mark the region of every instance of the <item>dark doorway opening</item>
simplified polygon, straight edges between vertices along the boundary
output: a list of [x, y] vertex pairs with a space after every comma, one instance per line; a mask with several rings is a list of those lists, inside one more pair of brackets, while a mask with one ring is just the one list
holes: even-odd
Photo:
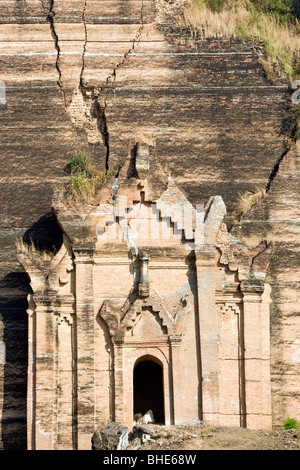
[[134, 415], [139, 414], [144, 415], [147, 411], [152, 410], [154, 417], [155, 423], [161, 424], [165, 424], [164, 407], [163, 378], [163, 371], [161, 366], [157, 363], [151, 360], [143, 360], [137, 364], [134, 370]]

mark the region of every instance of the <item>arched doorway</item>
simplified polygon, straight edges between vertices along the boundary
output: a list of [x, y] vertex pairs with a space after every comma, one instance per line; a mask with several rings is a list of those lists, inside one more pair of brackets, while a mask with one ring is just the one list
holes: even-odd
[[155, 423], [161, 424], [165, 424], [164, 403], [163, 374], [163, 368], [158, 362], [146, 357], [139, 360], [134, 367], [133, 385], [134, 395], [134, 415], [139, 414], [144, 415], [147, 411], [152, 410], [153, 412]]

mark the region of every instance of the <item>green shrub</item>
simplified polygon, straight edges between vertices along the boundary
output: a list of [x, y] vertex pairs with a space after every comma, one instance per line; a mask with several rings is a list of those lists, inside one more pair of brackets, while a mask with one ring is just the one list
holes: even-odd
[[285, 431], [286, 430], [293, 429], [298, 429], [297, 420], [293, 418], [288, 418], [284, 423], [283, 427]]

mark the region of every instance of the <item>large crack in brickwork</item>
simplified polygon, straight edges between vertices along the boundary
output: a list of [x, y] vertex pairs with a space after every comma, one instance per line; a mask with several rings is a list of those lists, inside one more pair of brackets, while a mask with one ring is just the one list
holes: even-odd
[[264, 244], [263, 248], [254, 256], [253, 256], [251, 261], [250, 264], [250, 271], [252, 270], [256, 259], [267, 250], [271, 246], [271, 242], [267, 242], [266, 240], [263, 240], [263, 244]]
[[117, 72], [120, 67], [124, 64], [130, 54], [134, 51], [135, 47], [139, 44], [143, 30], [144, 26], [143, 12], [144, 10], [144, 0], [142, 0], [141, 10], [140, 17], [140, 26], [130, 48], [124, 55], [121, 61], [116, 65], [111, 74], [107, 77], [105, 86], [102, 88], [101, 92], [107, 89], [107, 93], [104, 102], [104, 107], [107, 108], [107, 102], [110, 94], [114, 94], [115, 83], [117, 78]]
[[98, 99], [99, 91], [94, 87], [91, 93], [88, 89], [88, 94], [84, 83], [85, 59], [87, 47], [88, 39], [87, 27], [86, 20], [87, 0], [84, 0], [82, 15], [82, 22], [84, 29], [84, 42], [82, 51], [81, 62], [81, 68], [80, 72], [78, 88], [82, 96], [83, 100], [89, 103], [90, 99], [92, 102], [90, 106], [89, 106], [91, 117], [96, 120], [98, 130], [102, 138], [103, 143], [106, 149], [106, 159], [105, 166], [108, 170], [109, 146], [109, 139], [108, 134], [105, 114], [103, 109], [100, 104]]
[[[144, 27], [144, 0], [141, 5], [140, 18], [138, 31], [133, 39], [130, 47], [119, 62], [113, 69], [106, 79], [104, 85], [99, 87], [95, 86], [91, 87], [84, 83], [85, 62], [88, 40], [88, 34], [86, 20], [87, 0], [85, 0], [82, 15], [82, 22], [84, 26], [84, 43], [82, 52], [81, 67], [77, 91], [75, 90], [72, 102], [69, 108], [69, 113], [74, 127], [83, 130], [87, 133], [89, 142], [95, 144], [97, 140], [96, 133], [96, 129], [101, 138], [101, 140], [106, 149], [105, 166], [107, 170], [109, 168], [110, 146], [110, 137], [106, 113], [108, 102], [110, 97], [115, 95], [115, 85], [117, 78], [117, 71], [122, 66], [139, 43]], [[92, 126], [92, 121], [96, 121], [96, 126]]]
[[[275, 179], [280, 169], [281, 165], [284, 160], [288, 155], [290, 151], [290, 147], [282, 153], [275, 163], [271, 171], [266, 184], [265, 185], [263, 189], [264, 189], [262, 192], [261, 188], [259, 191], [261, 195], [259, 199], [255, 201], [255, 202], [247, 212], [241, 212], [237, 214], [234, 215], [235, 220], [242, 222], [243, 217], [248, 213], [255, 207], [266, 197], [270, 190], [273, 182]], [[231, 222], [228, 227], [228, 231], [230, 232], [233, 228], [235, 224]], [[296, 138], [294, 143], [296, 143], [297, 139]]]
[[278, 173], [280, 169], [281, 164], [283, 161], [288, 155], [291, 149], [292, 145], [295, 145], [297, 142], [297, 137], [299, 130], [299, 124], [297, 119], [295, 116], [296, 121], [291, 129], [290, 137], [286, 139], [286, 144], [287, 148], [285, 150], [277, 160], [274, 165], [270, 174], [265, 189], [266, 187], [266, 194], [270, 191], [271, 187], [272, 184]]
[[84, 30], [84, 40], [81, 57], [81, 64], [77, 86], [74, 91], [73, 97], [71, 103], [67, 104], [66, 92], [62, 83], [62, 71], [60, 66], [61, 48], [59, 42], [59, 38], [55, 26], [55, 4], [54, 0], [49, 0], [47, 20], [50, 25], [51, 34], [54, 42], [57, 53], [55, 65], [58, 75], [57, 83], [64, 99], [64, 104], [70, 117], [73, 126], [77, 131], [79, 136], [83, 132], [87, 137], [88, 143], [96, 145], [102, 142], [106, 150], [105, 161], [105, 168], [109, 169], [110, 147], [110, 136], [106, 112], [110, 97], [115, 95], [115, 87], [118, 69], [128, 60], [129, 55], [133, 52], [140, 41], [144, 27], [144, 0], [141, 3], [140, 16], [138, 29], [128, 49], [107, 77], [103, 86], [89, 86], [85, 84], [84, 79], [85, 65], [88, 40], [88, 33], [86, 21], [86, 15], [88, 0], [83, 0], [83, 8], [81, 17]]
[[[106, 148], [106, 169], [110, 168], [109, 167], [110, 145], [110, 138], [107, 119], [106, 115], [106, 111], [108, 104], [108, 100], [111, 94], [114, 98], [115, 90], [115, 85], [117, 78], [117, 72], [119, 68], [123, 65], [140, 41], [144, 26], [144, 21], [143, 17], [144, 9], [144, 0], [142, 0], [141, 10], [140, 15], [140, 26], [138, 30], [136, 35], [133, 40], [131, 46], [128, 51], [124, 54], [122, 59], [114, 68], [111, 74], [107, 78], [104, 86], [100, 89], [100, 93], [94, 96], [94, 109], [98, 109], [98, 115], [97, 124], [102, 136], [103, 142]], [[100, 105], [99, 99], [101, 100], [103, 94], [105, 99], [102, 99], [103, 105]]]
[[144, 10], [144, 0], [142, 0], [141, 10], [140, 17], [140, 27], [134, 39], [130, 48], [124, 55], [122, 61], [120, 61], [114, 69], [112, 73], [106, 80], [105, 86], [102, 88], [101, 93], [105, 90], [107, 90], [104, 102], [103, 113], [103, 129], [104, 133], [103, 136], [105, 143], [107, 151], [106, 158], [106, 169], [108, 169], [109, 165], [110, 148], [109, 143], [109, 133], [106, 115], [106, 111], [108, 104], [108, 100], [111, 93], [112, 93], [114, 97], [115, 89], [115, 85], [117, 77], [117, 72], [120, 67], [124, 64], [130, 54], [134, 51], [135, 47], [139, 44], [143, 30], [144, 26], [143, 14]]
[[97, 123], [97, 127], [102, 139], [102, 141], [106, 149], [105, 166], [106, 170], [108, 170], [109, 166], [110, 145], [109, 144], [109, 135], [106, 117], [105, 111], [105, 107], [101, 106], [99, 102], [99, 95], [95, 90], [92, 97], [93, 101], [91, 108], [91, 115], [96, 119]]
[[47, 18], [48, 23], [49, 21], [52, 38], [54, 39], [55, 48], [57, 52], [56, 61], [55, 66], [58, 73], [58, 78], [57, 83], [61, 92], [63, 96], [65, 105], [66, 105], [66, 99], [64, 90], [61, 82], [62, 74], [59, 64], [60, 56], [61, 52], [59, 44], [59, 40], [58, 36], [56, 32], [54, 19], [55, 15], [54, 6], [54, 0], [50, 0], [49, 8], [49, 12]]

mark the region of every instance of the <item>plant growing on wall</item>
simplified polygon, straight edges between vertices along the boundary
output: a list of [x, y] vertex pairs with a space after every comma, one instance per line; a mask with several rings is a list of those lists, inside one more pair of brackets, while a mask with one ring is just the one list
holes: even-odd
[[293, 418], [289, 418], [285, 421], [283, 426], [284, 430], [294, 429], [298, 429], [297, 420]]
[[39, 250], [35, 245], [32, 239], [29, 244], [25, 242], [22, 238], [18, 238], [17, 240], [16, 238], [16, 246], [18, 251], [25, 253], [36, 253], [45, 261], [51, 261], [57, 253], [58, 249], [54, 244], [51, 249], [49, 249]]
[[300, 26], [299, 15], [293, 7], [293, 0], [192, 0], [191, 4], [184, 10], [184, 23], [206, 37], [233, 37], [250, 38], [260, 41], [264, 44], [265, 59], [261, 60], [267, 76], [273, 82], [276, 78], [274, 71], [274, 63], [279, 63], [279, 71], [287, 73], [291, 81], [300, 78], [299, 71], [299, 61], [296, 56], [300, 54]]
[[67, 194], [78, 200], [88, 201], [87, 200], [96, 194], [97, 190], [101, 188], [112, 176], [117, 174], [120, 168], [119, 165], [110, 166], [106, 171], [99, 171], [90, 165], [89, 158], [81, 152], [76, 152], [68, 162], [67, 167], [70, 176], [69, 177], [66, 189]]
[[88, 157], [84, 154], [80, 152], [76, 152], [69, 161], [68, 160], [67, 166], [72, 176], [81, 176], [87, 178], [91, 176], [92, 171], [90, 167], [89, 166], [89, 161]]

